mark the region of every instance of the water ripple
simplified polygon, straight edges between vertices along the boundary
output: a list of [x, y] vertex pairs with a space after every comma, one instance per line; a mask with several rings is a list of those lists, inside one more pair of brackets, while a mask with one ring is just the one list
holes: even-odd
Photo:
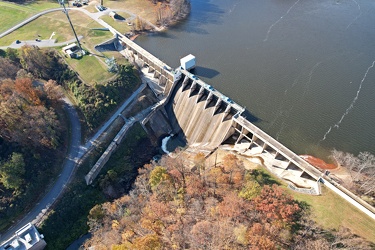
[[346, 31], [362, 14], [361, 7], [357, 1], [356, 0], [352, 0], [357, 6], [359, 13], [356, 17], [346, 28]]
[[287, 16], [292, 9], [300, 0], [297, 0], [287, 11], [284, 15], [280, 17], [277, 21], [270, 26], [267, 32], [266, 38], [262, 41], [266, 42], [268, 39], [270, 33], [273, 27], [279, 23], [285, 16]]
[[[356, 102], [359, 97], [359, 96], [363, 83], [365, 80], [370, 69], [374, 67], [375, 63], [375, 61], [373, 61], [366, 71], [361, 81], [358, 89], [356, 95], [349, 106], [341, 117], [339, 121], [335, 124], [334, 123], [333, 128], [337, 128], [338, 129], [343, 120], [349, 113], [354, 107], [355, 102]], [[330, 126], [330, 127], [324, 135], [321, 141], [324, 141], [329, 133], [331, 132], [332, 128], [332, 126]]]

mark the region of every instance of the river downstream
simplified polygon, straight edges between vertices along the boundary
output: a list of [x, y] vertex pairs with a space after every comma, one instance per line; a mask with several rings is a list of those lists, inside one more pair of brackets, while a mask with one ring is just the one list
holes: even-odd
[[197, 57], [197, 66], [195, 74], [247, 109], [252, 114], [251, 121], [298, 154], [311, 154], [325, 158], [332, 148], [356, 154], [361, 151], [369, 151], [374, 154], [375, 129], [375, 28], [375, 2], [370, 0], [224, 0], [191, 0], [192, 4], [191, 14], [188, 19], [163, 33], [145, 35], [137, 38], [136, 42], [172, 67], [178, 66], [180, 58], [191, 53]]

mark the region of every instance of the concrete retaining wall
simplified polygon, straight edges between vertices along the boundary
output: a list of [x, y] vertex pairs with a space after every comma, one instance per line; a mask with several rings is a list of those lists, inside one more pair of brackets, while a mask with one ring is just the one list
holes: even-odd
[[107, 162], [114, 151], [121, 142], [129, 128], [135, 123], [135, 119], [130, 119], [132, 120], [128, 120], [118, 133], [111, 143], [90, 171], [85, 177], [86, 183], [88, 185], [92, 184], [93, 180], [96, 178], [103, 167]]

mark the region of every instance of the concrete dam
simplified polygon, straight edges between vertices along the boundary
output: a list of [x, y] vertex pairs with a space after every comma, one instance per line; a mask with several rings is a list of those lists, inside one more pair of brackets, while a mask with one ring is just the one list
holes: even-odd
[[200, 80], [195, 76], [184, 70], [181, 70], [182, 76], [180, 80], [175, 85], [168, 103], [165, 107], [172, 127], [175, 133], [182, 133], [189, 146], [211, 151], [218, 147], [223, 142], [233, 133], [232, 122], [232, 117], [236, 114], [240, 113], [244, 110], [228, 98], [224, 96], [209, 85]]
[[170, 134], [177, 134], [181, 135], [190, 149], [196, 149], [208, 153], [219, 147], [236, 153], [250, 159], [254, 158], [262, 159], [261, 164], [275, 175], [287, 182], [289, 187], [298, 192], [316, 195], [321, 194], [321, 183], [330, 189], [363, 212], [375, 219], [374, 208], [310, 164], [253, 124], [244, 115], [245, 109], [194, 75], [180, 67], [174, 70], [163, 62], [124, 36], [113, 29], [112, 32], [116, 35], [121, 48], [120, 52], [143, 72], [143, 79], [153, 91], [159, 102], [145, 118], [140, 122], [146, 131], [160, 137]]
[[250, 158], [255, 157], [262, 158], [265, 166], [272, 172], [289, 183], [290, 187], [297, 191], [312, 194], [321, 194], [320, 187], [318, 181], [321, 175], [319, 171], [254, 125], [242, 115], [245, 109], [223, 94], [188, 71], [180, 67], [174, 70], [132, 41], [119, 35], [118, 39], [124, 49], [121, 53], [136, 64], [147, 78], [147, 83], [157, 96], [163, 103], [146, 118], [141, 123], [146, 130], [150, 131], [158, 137], [168, 134], [177, 134], [183, 139], [190, 149], [194, 149], [206, 152], [211, 152], [224, 144], [229, 145], [229, 149]]
[[177, 133], [185, 139], [190, 149], [197, 149], [197, 151], [202, 151], [211, 152], [220, 146], [230, 151], [233, 151], [247, 158], [261, 158], [264, 166], [279, 177], [288, 182], [291, 188], [297, 191], [310, 194], [320, 194], [320, 187], [317, 181], [320, 177], [321, 173], [288, 149], [247, 120], [243, 115], [245, 109], [194, 75], [183, 69], [178, 69], [182, 76], [175, 84], [170, 94], [170, 98], [165, 107], [173, 133]]

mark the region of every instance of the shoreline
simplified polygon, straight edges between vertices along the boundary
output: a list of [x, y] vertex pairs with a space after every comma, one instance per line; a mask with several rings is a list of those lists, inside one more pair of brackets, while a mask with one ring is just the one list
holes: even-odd
[[323, 160], [317, 157], [315, 157], [311, 155], [299, 155], [300, 157], [315, 167], [319, 169], [326, 170], [333, 170], [338, 168], [339, 167], [334, 164], [330, 163], [327, 163]]

